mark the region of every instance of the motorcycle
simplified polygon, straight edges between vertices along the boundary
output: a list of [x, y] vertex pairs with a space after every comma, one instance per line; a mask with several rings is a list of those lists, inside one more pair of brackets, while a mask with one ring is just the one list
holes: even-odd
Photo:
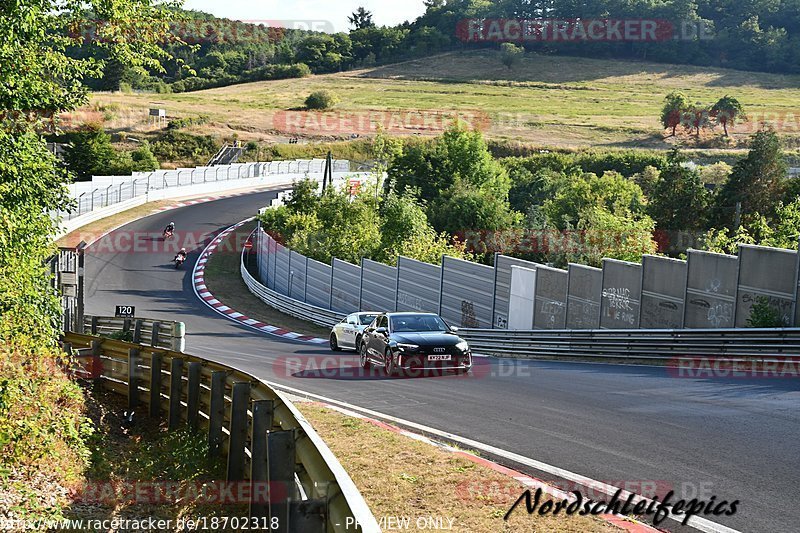
[[165, 230], [163, 234], [163, 237], [165, 241], [173, 238], [173, 231], [167, 230]]
[[184, 256], [179, 255], [174, 258], [175, 265], [175, 269], [177, 269], [181, 268], [186, 260], [186, 256]]

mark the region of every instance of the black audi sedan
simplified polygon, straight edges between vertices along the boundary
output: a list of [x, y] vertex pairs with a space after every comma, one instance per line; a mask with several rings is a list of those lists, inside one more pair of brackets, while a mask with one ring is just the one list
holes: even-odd
[[430, 371], [454, 371], [458, 373], [468, 373], [472, 366], [472, 357], [469, 345], [456, 334], [457, 328], [448, 326], [440, 316], [430, 313], [419, 313], [398, 312], [381, 314], [364, 331], [359, 349], [361, 367], [366, 368], [373, 364], [384, 368], [387, 375], [403, 373]]

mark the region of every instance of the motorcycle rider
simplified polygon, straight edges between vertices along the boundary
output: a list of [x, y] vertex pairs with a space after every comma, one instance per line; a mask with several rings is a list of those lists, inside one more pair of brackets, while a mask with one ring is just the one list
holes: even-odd
[[170, 222], [167, 226], [164, 231], [164, 235], [170, 235], [174, 233], [175, 228], [175, 224], [174, 222]]
[[185, 248], [182, 248], [177, 254], [174, 259], [173, 261], [179, 262], [182, 263], [186, 261], [187, 257], [187, 252]]

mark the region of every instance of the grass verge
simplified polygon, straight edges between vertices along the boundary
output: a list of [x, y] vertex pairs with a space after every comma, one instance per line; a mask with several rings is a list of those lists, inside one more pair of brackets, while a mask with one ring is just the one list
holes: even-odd
[[158, 529], [181, 530], [177, 525], [180, 519], [196, 521], [202, 517], [246, 517], [248, 512], [247, 504], [222, 505], [205, 501], [200, 496], [204, 487], [211, 496], [218, 483], [225, 480], [225, 462], [221, 459], [209, 459], [206, 441], [202, 433], [193, 433], [188, 428], [168, 433], [164, 423], [136, 413], [132, 424], [125, 419], [126, 399], [118, 394], [98, 389], [88, 395], [91, 418], [97, 430], [91, 442], [92, 456], [85, 483], [77, 488], [73, 502], [64, 513], [67, 518], [89, 520], [139, 520], [148, 519], [172, 521], [170, 527]]
[[255, 227], [257, 223], [251, 222], [240, 227], [237, 231], [233, 232], [218, 246], [218, 250], [206, 264], [205, 273], [205, 282], [208, 289], [215, 297], [226, 305], [258, 321], [302, 334], [327, 338], [331, 331], [280, 312], [270, 307], [256, 297], [250, 292], [242, 279], [240, 269], [241, 249], [237, 249], [236, 243], [242, 243]]
[[162, 200], [148, 203], [110, 216], [84, 226], [68, 234], [56, 241], [56, 245], [60, 247], [75, 247], [82, 241], [89, 242], [123, 224], [148, 216], [157, 212], [161, 209], [169, 206], [175, 203], [175, 200]]
[[386, 530], [390, 530], [392, 518], [409, 519], [412, 531], [437, 522], [450, 527], [449, 531], [472, 532], [604, 532], [621, 531], [614, 526], [596, 517], [527, 515], [524, 504], [506, 522], [503, 517], [526, 488], [517, 481], [452, 453], [374, 425], [367, 421], [350, 417], [316, 403], [296, 403], [298, 407], [337, 457], [358, 487], [376, 518]]

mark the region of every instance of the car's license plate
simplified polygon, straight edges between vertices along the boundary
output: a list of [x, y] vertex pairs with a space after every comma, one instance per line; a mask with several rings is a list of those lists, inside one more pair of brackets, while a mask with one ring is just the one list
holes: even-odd
[[429, 355], [428, 358], [429, 361], [450, 361], [451, 359], [451, 355]]

